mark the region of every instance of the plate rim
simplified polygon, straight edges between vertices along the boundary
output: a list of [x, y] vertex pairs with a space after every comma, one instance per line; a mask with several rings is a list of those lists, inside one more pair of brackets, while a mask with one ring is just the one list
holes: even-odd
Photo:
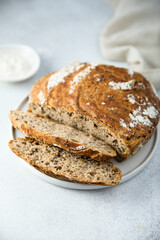
[[[41, 172], [35, 168], [24, 161], [21, 161], [26, 164], [24, 165], [28, 168], [30, 168], [31, 172], [38, 176], [42, 179], [48, 182], [61, 187], [73, 189], [84, 190], [93, 190], [105, 188], [110, 187], [114, 187], [114, 185], [112, 186], [108, 186], [98, 185], [88, 184], [76, 183], [65, 180], [57, 179], [59, 178], [52, 177]], [[132, 178], [142, 171], [148, 164], [151, 160], [156, 149], [158, 144], [159, 134], [159, 123], [153, 135], [151, 136], [154, 136], [154, 144], [151, 150], [148, 155], [141, 164], [136, 167], [131, 171], [123, 175], [122, 176], [122, 180], [121, 178], [120, 184], [125, 182]], [[21, 110], [24, 105], [29, 102], [29, 94], [21, 101], [22, 102], [18, 105], [17, 110]], [[14, 139], [15, 141], [14, 131], [15, 133], [15, 129], [11, 124], [11, 133], [12, 139]], [[70, 184], [70, 186], [64, 186], [62, 185], [67, 185], [65, 184]]]

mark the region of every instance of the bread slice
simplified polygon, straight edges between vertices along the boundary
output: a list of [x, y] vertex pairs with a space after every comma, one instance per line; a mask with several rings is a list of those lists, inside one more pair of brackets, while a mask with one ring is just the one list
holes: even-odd
[[28, 136], [42, 141], [48, 144], [55, 144], [66, 150], [77, 153], [79, 155], [84, 155], [89, 156], [94, 159], [98, 161], [105, 161], [111, 158], [116, 156], [116, 152], [107, 144], [101, 140], [99, 140], [80, 131], [71, 127], [63, 125], [64, 124], [59, 124], [49, 119], [37, 116], [31, 113], [25, 113], [19, 110], [15, 110], [10, 112], [10, 119], [13, 126], [23, 132]]
[[121, 175], [121, 171], [110, 162], [99, 162], [85, 156], [80, 156], [74, 153], [72, 153], [55, 146], [46, 144], [35, 140], [31, 138], [19, 138], [16, 140], [10, 140], [9, 145], [10, 149], [18, 156], [27, 161], [28, 163], [42, 172], [48, 175], [75, 182], [91, 184], [105, 185], [108, 186], [112, 185], [116, 185], [120, 183]]
[[145, 143], [150, 139], [154, 132], [158, 123], [160, 115], [160, 102], [158, 98], [155, 94], [149, 82], [140, 74], [135, 72], [131, 72], [126, 69], [102, 64], [73, 63], [58, 71], [45, 76], [38, 81], [33, 87], [30, 94], [30, 101], [29, 108], [31, 112], [38, 114], [44, 117], [46, 116], [58, 122], [78, 129], [94, 136], [106, 142], [116, 150], [119, 160], [124, 160], [133, 154]]

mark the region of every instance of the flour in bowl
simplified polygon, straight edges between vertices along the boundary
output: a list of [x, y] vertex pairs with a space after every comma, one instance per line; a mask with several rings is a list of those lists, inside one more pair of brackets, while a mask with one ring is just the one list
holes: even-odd
[[25, 57], [18, 55], [6, 53], [0, 52], [0, 78], [9, 79], [14, 78], [12, 79], [24, 77], [22, 76], [27, 75], [31, 67], [31, 66], [28, 61], [27, 61]]

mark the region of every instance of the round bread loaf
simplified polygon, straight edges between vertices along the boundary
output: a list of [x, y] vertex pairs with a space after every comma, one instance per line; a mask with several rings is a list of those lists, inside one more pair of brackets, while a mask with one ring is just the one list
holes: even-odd
[[150, 83], [140, 74], [136, 72], [132, 72], [125, 69], [112, 66], [83, 63], [78, 63], [76, 62], [56, 72], [47, 75], [39, 80], [33, 87], [30, 94], [30, 101], [29, 108], [33, 113], [50, 118], [56, 121], [76, 128], [103, 140], [112, 146], [117, 151], [119, 161], [127, 158], [134, 153], [150, 139], [154, 132], [158, 123], [160, 114], [160, 103]]

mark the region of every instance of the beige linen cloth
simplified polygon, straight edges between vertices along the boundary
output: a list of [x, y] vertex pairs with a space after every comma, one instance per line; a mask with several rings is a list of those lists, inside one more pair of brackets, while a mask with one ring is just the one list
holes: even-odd
[[160, 0], [109, 0], [107, 1], [114, 10], [114, 15], [112, 19], [104, 30], [100, 38], [100, 44], [102, 55], [108, 60], [123, 61], [129, 63], [131, 69], [135, 71], [140, 72], [157, 88], [160, 88]]

